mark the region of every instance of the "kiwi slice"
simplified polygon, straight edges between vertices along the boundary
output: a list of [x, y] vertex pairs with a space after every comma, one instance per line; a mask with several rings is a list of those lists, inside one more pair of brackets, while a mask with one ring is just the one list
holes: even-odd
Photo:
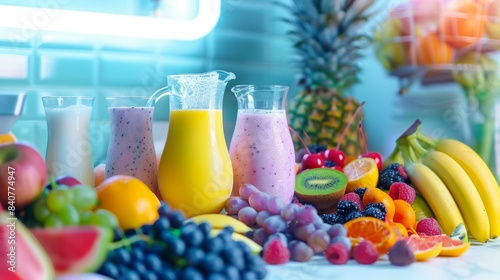
[[315, 168], [313, 169], [309, 169], [301, 172], [296, 176], [295, 185], [295, 195], [299, 201], [313, 205], [318, 209], [326, 209], [335, 206], [345, 192], [348, 180], [347, 176], [342, 172], [337, 170], [325, 168]]

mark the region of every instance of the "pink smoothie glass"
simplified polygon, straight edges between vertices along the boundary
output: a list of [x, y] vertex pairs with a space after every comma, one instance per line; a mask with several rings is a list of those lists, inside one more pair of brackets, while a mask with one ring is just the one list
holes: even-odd
[[244, 183], [250, 183], [254, 185], [260, 190], [270, 195], [275, 195], [281, 197], [285, 203], [290, 203], [293, 197], [295, 182], [295, 152], [290, 132], [288, 128], [287, 118], [285, 109], [286, 99], [289, 87], [281, 85], [237, 85], [231, 89], [237, 98], [238, 106], [237, 119], [229, 150], [233, 169], [234, 182], [232, 195], [238, 195], [239, 189]]
[[149, 98], [137, 96], [107, 97], [110, 125], [110, 135], [106, 159], [105, 178], [108, 178], [114, 175], [125, 175], [132, 176], [139, 179], [147, 185], [156, 194], [158, 194], [157, 171], [157, 162], [154, 144], [152, 134], [152, 127], [154, 107], [147, 105]]

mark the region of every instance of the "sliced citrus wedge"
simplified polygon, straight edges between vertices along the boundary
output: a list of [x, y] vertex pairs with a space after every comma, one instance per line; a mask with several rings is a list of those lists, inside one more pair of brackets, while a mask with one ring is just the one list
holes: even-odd
[[439, 240], [422, 238], [416, 235], [412, 235], [406, 239], [408, 244], [410, 248], [414, 253], [416, 261], [425, 261], [431, 258], [437, 257], [440, 253], [444, 244]]
[[389, 224], [383, 221], [376, 218], [370, 217], [363, 217], [355, 219], [348, 222], [344, 225], [347, 231], [347, 237], [349, 237], [353, 246], [354, 247], [363, 240], [370, 240], [375, 246], [380, 255], [386, 254], [395, 242], [397, 238], [397, 236], [395, 232]]
[[459, 240], [455, 240], [445, 235], [439, 235], [435, 236], [419, 236], [427, 240], [434, 240], [438, 242], [442, 242], [442, 248], [440, 254], [439, 252], [439, 256], [456, 257], [461, 255], [467, 251], [470, 246], [470, 242], [463, 242]]
[[348, 178], [348, 184], [345, 192], [353, 192], [355, 188], [361, 187], [368, 188], [375, 188], [378, 182], [379, 176], [379, 171], [376, 163], [374, 159], [370, 158], [358, 158], [353, 160], [344, 166], [343, 170]]

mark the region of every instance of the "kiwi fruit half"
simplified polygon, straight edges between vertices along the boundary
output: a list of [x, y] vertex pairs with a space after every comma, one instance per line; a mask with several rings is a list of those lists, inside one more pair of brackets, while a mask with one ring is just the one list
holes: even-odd
[[326, 168], [316, 168], [310, 169], [301, 172], [296, 176], [295, 185], [295, 195], [299, 201], [310, 204], [319, 209], [324, 209], [332, 207], [336, 205], [345, 192], [348, 180], [347, 176], [342, 172], [337, 170]]

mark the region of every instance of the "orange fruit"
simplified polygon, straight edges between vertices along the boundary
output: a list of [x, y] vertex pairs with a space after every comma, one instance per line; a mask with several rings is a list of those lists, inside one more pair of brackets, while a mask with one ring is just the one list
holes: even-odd
[[378, 182], [379, 174], [378, 168], [376, 163], [374, 159], [370, 158], [358, 158], [353, 160], [347, 164], [343, 167], [343, 171], [346, 175], [348, 179], [348, 183], [345, 192], [353, 192], [355, 188], [361, 187], [368, 188], [375, 188]]
[[386, 221], [391, 222], [393, 221], [394, 214], [395, 212], [395, 208], [393, 199], [385, 192], [377, 188], [368, 188], [365, 192], [363, 196], [362, 203], [365, 208], [369, 203], [376, 203], [380, 202], [383, 203], [387, 210], [386, 217]]
[[486, 21], [485, 12], [482, 5], [471, 0], [458, 0], [450, 3], [446, 8], [439, 23], [439, 30], [440, 34], [448, 44], [454, 47], [459, 48], [470, 46], [478, 42], [484, 34]]
[[[412, 51], [410, 52], [411, 56], [414, 52], [416, 56], [416, 64], [419, 65], [448, 64], [452, 63], [454, 52], [454, 50], [439, 37], [435, 34], [429, 33], [428, 34], [418, 37], [412, 46]], [[409, 57], [409, 61], [413, 61], [413, 57]]]
[[415, 212], [413, 208], [409, 203], [405, 201], [400, 199], [393, 200], [395, 209], [393, 221], [401, 224], [410, 232], [415, 234], [416, 232], [414, 227], [416, 223], [416, 216]]
[[408, 236], [408, 232], [405, 226], [400, 223], [394, 222], [390, 222], [389, 224], [395, 231], [399, 236], [403, 236], [406, 237]]
[[17, 141], [17, 139], [15, 135], [11, 132], [9, 132], [5, 134], [0, 134], [0, 144], [2, 144], [13, 143]]
[[160, 205], [160, 202], [154, 193], [150, 190], [148, 186], [140, 180], [134, 177], [122, 175], [115, 175], [103, 181], [96, 189], [99, 201], [98, 209], [105, 209], [115, 214], [118, 220], [120, 228], [125, 229], [137, 228], [144, 224], [152, 224], [159, 216], [157, 211]]
[[416, 235], [412, 235], [406, 238], [406, 241], [410, 248], [413, 252], [415, 256], [415, 261], [425, 261], [431, 258], [436, 257], [439, 255], [442, 249], [442, 242], [439, 240], [437, 240], [422, 238]]
[[442, 247], [441, 251], [438, 256], [442, 256], [453, 257], [459, 256], [466, 252], [470, 246], [470, 242], [464, 242], [460, 240], [455, 240], [443, 234], [444, 235], [428, 236], [421, 236], [419, 237], [428, 240], [434, 240], [438, 242], [442, 242]]
[[105, 164], [103, 163], [101, 163], [94, 168], [94, 185], [95, 187], [99, 186], [104, 180], [105, 178]]
[[397, 236], [395, 232], [389, 224], [379, 219], [371, 217], [361, 217], [352, 220], [344, 224], [347, 231], [347, 237], [349, 237], [354, 248], [358, 244], [363, 240], [370, 240], [375, 246], [380, 255], [386, 254], [395, 242], [397, 238]]

